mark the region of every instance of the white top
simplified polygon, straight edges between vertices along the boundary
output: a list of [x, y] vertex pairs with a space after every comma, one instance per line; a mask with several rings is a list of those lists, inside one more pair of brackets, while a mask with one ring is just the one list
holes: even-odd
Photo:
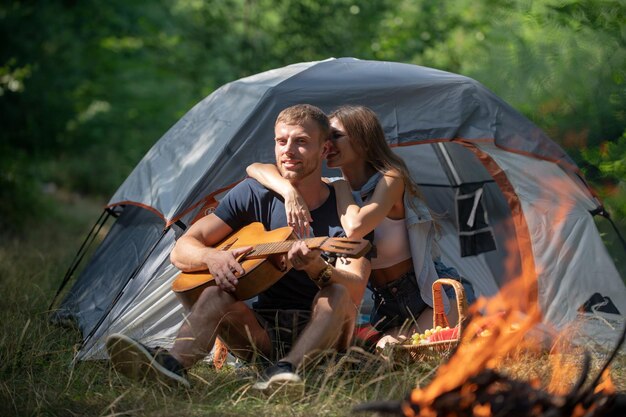
[[374, 229], [374, 244], [376, 248], [376, 257], [371, 259], [371, 265], [372, 269], [380, 269], [389, 267], [397, 264], [411, 257], [408, 235], [404, 219], [395, 220], [385, 217], [381, 223]]

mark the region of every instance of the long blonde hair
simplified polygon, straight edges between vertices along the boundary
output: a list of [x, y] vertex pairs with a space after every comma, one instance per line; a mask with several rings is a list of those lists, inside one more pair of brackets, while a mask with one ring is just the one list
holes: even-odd
[[406, 189], [415, 197], [423, 199], [418, 187], [411, 177], [408, 169], [404, 161], [392, 151], [385, 139], [384, 131], [375, 113], [370, 109], [364, 106], [345, 105], [339, 107], [329, 115], [329, 119], [336, 118], [343, 126], [349, 138], [352, 148], [363, 157], [367, 164], [384, 175], [395, 169], [399, 174], [404, 183]]

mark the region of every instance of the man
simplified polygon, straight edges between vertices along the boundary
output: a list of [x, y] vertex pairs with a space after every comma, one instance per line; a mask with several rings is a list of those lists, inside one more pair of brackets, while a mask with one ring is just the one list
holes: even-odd
[[[283, 278], [259, 296], [252, 310], [243, 302], [235, 299], [232, 294], [238, 283], [238, 275], [245, 273], [236, 258], [249, 248], [220, 251], [212, 247], [235, 231], [252, 222], [261, 221], [268, 230], [287, 225], [283, 200], [250, 178], [235, 186], [223, 199], [215, 212], [196, 222], [177, 242], [171, 256], [172, 264], [185, 272], [209, 270], [217, 285], [204, 289], [180, 329], [171, 351], [149, 348], [123, 335], [112, 335], [106, 343], [114, 368], [132, 377], [141, 378], [150, 375], [165, 383], [175, 382], [188, 386], [185, 371], [210, 352], [218, 335], [232, 353], [246, 360], [253, 360], [258, 355], [277, 362], [262, 373], [254, 388], [263, 390], [272, 388], [275, 383], [302, 382], [296, 371], [306, 357], [327, 349], [346, 349], [350, 343], [358, 310], [370, 271], [369, 261], [364, 258], [338, 262], [333, 266], [323, 259], [319, 250], [311, 250], [302, 242], [295, 243], [286, 255], [293, 268]], [[275, 149], [276, 163], [281, 175], [297, 189], [311, 210], [313, 234], [317, 236], [339, 236], [343, 234], [337, 212], [334, 191], [321, 180], [322, 163], [329, 148], [330, 126], [328, 119], [320, 109], [309, 105], [298, 105], [282, 110], [275, 124]]]

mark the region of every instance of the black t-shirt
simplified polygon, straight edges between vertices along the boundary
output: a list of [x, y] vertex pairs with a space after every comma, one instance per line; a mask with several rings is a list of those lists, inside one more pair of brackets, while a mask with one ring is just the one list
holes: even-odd
[[[253, 222], [261, 222], [267, 230], [273, 230], [287, 225], [284, 203], [279, 195], [267, 189], [255, 180], [251, 179], [246, 179], [233, 188], [221, 201], [214, 214], [236, 231]], [[276, 283], [258, 296], [258, 300], [254, 305], [254, 309], [291, 309], [310, 310], [312, 302], [319, 289], [304, 272], [291, 269]], [[313, 236], [344, 237], [345, 233], [341, 226], [336, 207], [336, 200], [333, 187], [329, 187], [330, 193], [329, 197], [320, 207], [311, 211]]]

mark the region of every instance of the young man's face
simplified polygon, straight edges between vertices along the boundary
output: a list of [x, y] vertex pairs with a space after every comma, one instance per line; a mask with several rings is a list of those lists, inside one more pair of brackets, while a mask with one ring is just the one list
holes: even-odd
[[289, 180], [293, 183], [303, 179], [315, 172], [320, 167], [327, 152], [327, 142], [322, 136], [321, 128], [314, 122], [310, 120], [306, 120], [300, 124], [287, 124], [283, 122], [277, 123], [275, 127], [275, 149], [276, 163], [280, 173], [284, 178]]

